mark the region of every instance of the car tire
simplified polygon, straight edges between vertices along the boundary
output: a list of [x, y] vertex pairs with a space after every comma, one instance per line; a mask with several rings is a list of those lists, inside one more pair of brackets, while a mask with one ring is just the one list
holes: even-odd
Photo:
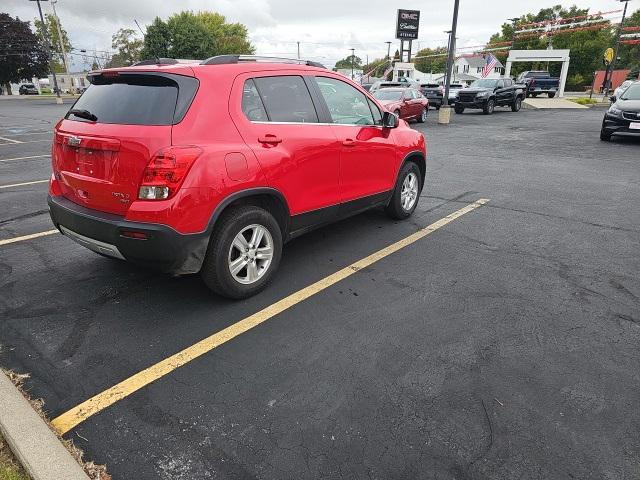
[[464, 113], [465, 107], [456, 105], [454, 106], [454, 110], [456, 114], [460, 114]]
[[555, 94], [554, 92], [549, 92], [548, 94], [548, 98], [554, 98]]
[[531, 93], [531, 95], [530, 93], [531, 97], [535, 98], [539, 95], [536, 93]]
[[440, 110], [441, 106], [442, 105], [436, 105], [435, 108], [436, 110]]
[[[205, 283], [212, 291], [222, 296], [233, 299], [242, 299], [255, 295], [268, 285], [278, 268], [282, 252], [282, 233], [276, 220], [267, 210], [254, 206], [238, 206], [227, 209], [216, 226], [211, 237], [200, 275]], [[257, 245], [252, 245], [250, 240], [260, 238]], [[232, 274], [233, 267], [241, 269]]]
[[399, 220], [405, 219], [412, 215], [417, 206], [420, 194], [422, 190], [422, 182], [420, 169], [416, 163], [410, 161], [404, 163], [397, 178], [395, 187], [391, 198], [386, 208], [386, 212], [391, 218]]
[[521, 97], [517, 97], [514, 101], [515, 102], [511, 105], [511, 109], [513, 112], [517, 112], [521, 109], [522, 103], [522, 99]]
[[485, 103], [483, 107], [483, 112], [485, 115], [489, 115], [493, 114], [495, 107], [495, 100], [490, 98]]
[[600, 136], [600, 140], [603, 141], [610, 142], [612, 138], [612, 134], [608, 132], [603, 128], [601, 128]]
[[426, 121], [428, 113], [428, 107], [424, 107], [420, 115], [417, 119], [418, 123], [423, 123]]

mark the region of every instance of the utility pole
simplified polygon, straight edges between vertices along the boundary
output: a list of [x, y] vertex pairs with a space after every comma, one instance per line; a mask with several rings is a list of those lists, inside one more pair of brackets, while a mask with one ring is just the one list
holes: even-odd
[[[443, 31], [448, 35], [447, 52], [447, 56], [451, 47], [451, 30]], [[452, 73], [455, 77], [455, 72], [452, 68]], [[445, 73], [445, 76], [447, 75], [446, 71]], [[445, 78], [445, 82], [446, 82], [446, 78]]]
[[300, 41], [297, 41], [297, 57], [299, 61], [300, 59]]
[[[51, 45], [48, 36], [48, 34], [41, 7], [40, 0], [28, 0], [31, 1], [36, 1], [38, 8], [39, 14], [43, 28], [44, 34], [44, 38], [45, 46], [49, 60], [49, 65], [50, 69], [53, 79], [54, 84], [54, 88], [56, 95], [56, 103], [61, 104], [63, 103], [58, 85], [53, 62], [53, 58], [51, 54]], [[41, 0], [44, 1], [48, 0]]]
[[351, 79], [354, 80], [354, 69], [355, 49], [353, 48], [351, 48]]
[[392, 43], [391, 41], [387, 41], [384, 43], [386, 43], [388, 48], [387, 49], [387, 59], [391, 60], [390, 59], [390, 47]]
[[448, 124], [450, 120], [450, 107], [448, 104], [448, 99], [454, 60], [455, 60], [456, 36], [459, 5], [459, 0], [455, 0], [451, 32], [450, 36], [448, 57], [447, 60], [447, 68], [445, 84], [445, 90], [439, 114], [438, 123], [444, 124]]
[[603, 84], [604, 96], [606, 97], [609, 93], [611, 81], [611, 77], [613, 73], [613, 68], [618, 55], [619, 50], [621, 33], [623, 28], [627, 10], [629, 0], [619, 0], [620, 2], [625, 4], [624, 6], [622, 18], [617, 32], [613, 58], [609, 65], [608, 64], [605, 73], [605, 78]]
[[61, 26], [56, 10], [55, 6], [58, 0], [51, 0], [51, 3], [53, 11], [54, 18], [56, 22], [57, 29], [60, 46], [63, 59], [63, 62], [67, 76], [69, 76], [69, 65], [68, 58], [62, 35]]

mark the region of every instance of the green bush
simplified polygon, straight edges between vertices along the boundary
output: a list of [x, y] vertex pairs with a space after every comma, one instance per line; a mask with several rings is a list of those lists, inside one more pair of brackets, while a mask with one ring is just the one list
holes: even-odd
[[578, 73], [568, 77], [566, 87], [571, 90], [582, 90], [587, 84], [586, 80], [585, 80], [584, 76]]

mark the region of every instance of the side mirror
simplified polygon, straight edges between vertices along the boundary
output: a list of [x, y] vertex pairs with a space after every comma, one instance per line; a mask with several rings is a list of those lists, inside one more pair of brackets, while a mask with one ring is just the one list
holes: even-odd
[[613, 103], [615, 103], [617, 100], [616, 96], [614, 95], [613, 94], [610, 98], [610, 102]]
[[383, 128], [395, 128], [398, 126], [399, 122], [399, 118], [393, 113], [386, 111], [383, 113], [382, 124]]

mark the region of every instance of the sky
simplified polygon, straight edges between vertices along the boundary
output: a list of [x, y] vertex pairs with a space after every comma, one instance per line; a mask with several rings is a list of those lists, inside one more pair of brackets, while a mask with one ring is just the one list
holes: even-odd
[[[451, 28], [454, 0], [404, 0], [400, 2], [388, 0], [328, 0], [316, 1], [294, 0], [81, 0], [57, 0], [56, 7], [63, 28], [67, 30], [72, 44], [76, 49], [97, 50], [98, 57], [111, 49], [111, 35], [121, 27], [136, 28], [135, 18], [143, 28], [157, 16], [165, 18], [181, 10], [208, 10], [218, 12], [226, 16], [228, 21], [246, 24], [257, 54], [263, 55], [295, 57], [299, 40], [302, 58], [311, 59], [332, 67], [336, 61], [349, 55], [351, 47], [363, 60], [383, 57], [386, 53], [386, 41], [392, 41], [392, 55], [400, 42], [394, 39], [397, 8], [421, 10], [419, 39], [414, 44], [414, 52], [419, 48], [445, 46], [447, 41], [445, 31]], [[484, 44], [506, 19], [555, 5], [589, 7], [591, 12], [618, 10], [621, 6], [617, 0], [537, 0], [460, 0], [460, 8], [457, 38], [459, 47]], [[31, 21], [38, 15], [36, 3], [26, 0], [2, 0], [0, 11]], [[80, 70], [86, 60], [77, 51], [72, 60], [75, 69]], [[640, 8], [640, 0], [632, 0], [629, 4], [630, 12]], [[51, 1], [42, 2], [43, 12], [51, 12]]]

